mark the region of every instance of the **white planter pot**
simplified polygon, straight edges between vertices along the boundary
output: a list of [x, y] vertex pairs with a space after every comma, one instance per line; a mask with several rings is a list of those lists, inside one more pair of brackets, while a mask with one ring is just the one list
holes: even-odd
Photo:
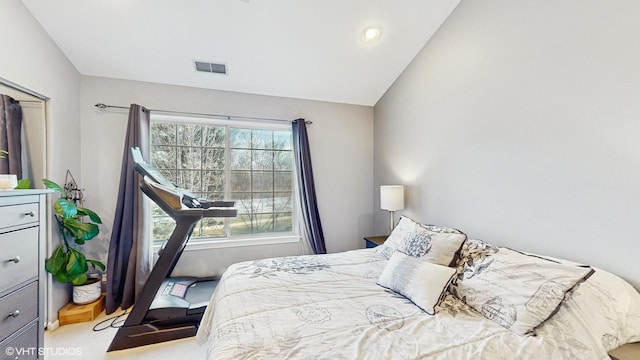
[[88, 282], [82, 285], [73, 285], [73, 303], [78, 305], [82, 305], [90, 303], [95, 301], [99, 299], [101, 295], [101, 284], [100, 279], [89, 279]]

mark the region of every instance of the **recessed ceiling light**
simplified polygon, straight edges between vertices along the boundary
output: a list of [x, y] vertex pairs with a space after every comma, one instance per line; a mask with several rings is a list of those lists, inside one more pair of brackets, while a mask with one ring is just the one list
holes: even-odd
[[365, 29], [362, 35], [362, 40], [367, 43], [371, 43], [376, 41], [380, 38], [381, 34], [381, 28], [377, 26], [373, 26]]

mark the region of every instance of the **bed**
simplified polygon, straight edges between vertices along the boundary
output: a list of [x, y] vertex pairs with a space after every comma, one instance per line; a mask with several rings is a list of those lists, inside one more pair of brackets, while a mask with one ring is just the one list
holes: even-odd
[[201, 323], [197, 336], [198, 343], [208, 345], [208, 359], [515, 359], [609, 359], [607, 351], [625, 343], [640, 341], [640, 294], [630, 285], [618, 277], [602, 270], [571, 262], [497, 247], [483, 241], [470, 239], [457, 230], [415, 223], [407, 218], [403, 218], [383, 246], [334, 254], [274, 258], [233, 264], [223, 275]]

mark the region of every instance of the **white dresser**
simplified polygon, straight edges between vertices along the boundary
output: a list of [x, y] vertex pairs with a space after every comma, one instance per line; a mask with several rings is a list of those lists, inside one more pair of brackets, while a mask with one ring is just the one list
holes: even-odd
[[46, 224], [47, 220], [46, 195], [51, 191], [41, 190], [18, 190], [14, 191], [0, 191], [0, 359], [6, 360], [43, 359], [39, 354], [39, 349], [44, 347], [44, 288], [45, 276], [44, 268]]

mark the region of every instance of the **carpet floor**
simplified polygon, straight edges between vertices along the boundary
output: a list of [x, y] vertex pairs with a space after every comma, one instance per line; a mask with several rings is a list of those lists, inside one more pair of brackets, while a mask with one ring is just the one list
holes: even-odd
[[[98, 360], [103, 359], [107, 360], [124, 359], [148, 360], [169, 359], [206, 359], [206, 347], [196, 344], [195, 337], [177, 340], [130, 349], [110, 352], [106, 352], [117, 330], [116, 328], [109, 327], [100, 331], [93, 331], [94, 326], [112, 317], [102, 312], [94, 321], [80, 323], [61, 326], [54, 330], [45, 332], [45, 359], [50, 360], [63, 359], [67, 360], [84, 359]], [[108, 326], [109, 321], [100, 327]]]

